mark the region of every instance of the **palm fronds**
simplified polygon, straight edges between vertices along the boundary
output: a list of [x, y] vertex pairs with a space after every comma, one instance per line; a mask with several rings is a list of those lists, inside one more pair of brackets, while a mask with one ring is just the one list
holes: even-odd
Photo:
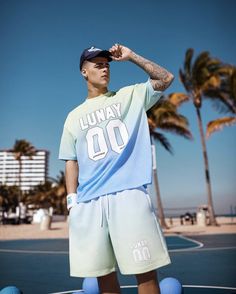
[[207, 125], [206, 138], [209, 138], [211, 134], [217, 131], [223, 130], [222, 129], [226, 126], [231, 126], [236, 124], [236, 117], [223, 117], [209, 122]]
[[171, 93], [173, 94], [169, 94], [168, 99], [172, 105], [176, 106], [177, 107], [181, 106], [183, 103], [189, 101], [189, 96], [184, 93]]
[[166, 150], [172, 154], [173, 154], [173, 149], [168, 139], [164, 135], [157, 131], [151, 131], [151, 135], [153, 138], [155, 140], [163, 146]]
[[16, 140], [12, 150], [9, 151], [12, 151], [14, 153], [16, 160], [18, 160], [23, 156], [27, 156], [32, 157], [35, 153], [35, 147], [29, 142], [25, 140]]
[[158, 104], [154, 105], [147, 113], [149, 122], [149, 126], [153, 129], [157, 128], [158, 129], [179, 135], [192, 140], [192, 135], [188, 128], [189, 124], [188, 119], [184, 116], [178, 113], [177, 105], [178, 106], [189, 98], [185, 95], [180, 94], [182, 93], [178, 93], [177, 95], [171, 94], [164, 99]]

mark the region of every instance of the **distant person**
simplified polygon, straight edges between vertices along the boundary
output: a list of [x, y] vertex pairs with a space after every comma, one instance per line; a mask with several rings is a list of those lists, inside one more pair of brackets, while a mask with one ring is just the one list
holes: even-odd
[[[155, 63], [144, 58], [125, 46], [116, 44], [108, 51], [92, 47], [84, 50], [80, 59], [80, 70], [87, 84], [88, 96], [83, 103], [70, 112], [65, 122], [60, 147], [59, 158], [66, 161], [65, 169], [67, 193], [67, 203], [70, 210], [69, 224], [70, 246], [70, 270], [71, 276], [84, 277], [97, 277], [101, 293], [120, 293], [120, 288], [115, 271], [116, 271], [116, 261], [122, 274], [135, 274], [137, 279], [139, 293], [160, 293], [156, 272], [156, 269], [170, 263], [170, 259], [162, 232], [154, 213], [150, 198], [146, 189], [147, 184], [151, 184], [152, 172], [152, 163], [150, 137], [146, 114], [147, 110], [157, 102], [166, 88], [170, 85], [173, 79], [173, 75], [165, 69]], [[144, 70], [150, 76], [147, 82], [124, 87], [115, 92], [108, 90], [110, 75], [109, 61], [129, 61]]]
[[16, 214], [18, 217], [18, 222], [19, 224], [26, 223], [27, 221], [27, 209], [26, 205], [22, 202], [19, 202], [19, 204], [16, 208]]

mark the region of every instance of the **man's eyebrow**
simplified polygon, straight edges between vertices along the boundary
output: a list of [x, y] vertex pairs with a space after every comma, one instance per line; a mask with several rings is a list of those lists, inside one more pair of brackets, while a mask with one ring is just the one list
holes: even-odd
[[108, 65], [109, 67], [109, 62], [97, 62], [96, 61], [95, 66]]

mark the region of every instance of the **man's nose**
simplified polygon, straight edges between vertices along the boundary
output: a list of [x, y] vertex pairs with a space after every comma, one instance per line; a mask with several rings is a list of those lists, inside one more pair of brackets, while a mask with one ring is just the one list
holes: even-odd
[[109, 68], [107, 67], [103, 67], [103, 72], [106, 72], [106, 74], [109, 70]]

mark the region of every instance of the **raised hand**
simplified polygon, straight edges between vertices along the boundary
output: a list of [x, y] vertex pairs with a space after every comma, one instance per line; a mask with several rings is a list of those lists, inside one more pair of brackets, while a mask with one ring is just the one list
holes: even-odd
[[130, 59], [131, 58], [132, 50], [124, 46], [119, 44], [114, 44], [109, 50], [109, 51], [112, 55], [112, 59], [116, 61], [125, 61]]
[[164, 68], [157, 64], [137, 54], [129, 48], [119, 44], [114, 44], [109, 50], [112, 56], [111, 56], [114, 61], [124, 61], [128, 60], [134, 63], [140, 67], [149, 75], [151, 84], [152, 84], [154, 90], [164, 91], [165, 89], [169, 87], [174, 78], [173, 74], [172, 74]]

